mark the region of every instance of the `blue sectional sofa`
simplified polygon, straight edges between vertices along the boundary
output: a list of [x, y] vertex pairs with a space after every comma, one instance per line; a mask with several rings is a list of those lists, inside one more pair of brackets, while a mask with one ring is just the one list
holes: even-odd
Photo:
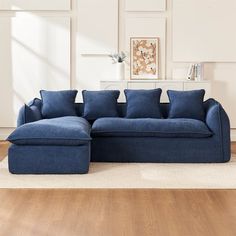
[[168, 119], [168, 115], [170, 107], [169, 103], [161, 103], [160, 106], [163, 119], [147, 118], [126, 119], [126, 103], [118, 103], [118, 109], [119, 117], [107, 117], [94, 120], [87, 120], [83, 118], [84, 104], [79, 102], [74, 104], [77, 116], [67, 116], [48, 119], [44, 119], [42, 113], [42, 100], [35, 98], [32, 102], [22, 107], [19, 114], [17, 131], [21, 131], [18, 137], [14, 132], [9, 136], [8, 140], [13, 143], [9, 149], [9, 172], [17, 174], [63, 174], [67, 173], [74, 174], [88, 173], [90, 161], [97, 162], [149, 162], [154, 163], [158, 162], [167, 163], [218, 163], [230, 161], [230, 128], [228, 116], [220, 104], [212, 98], [204, 102], [205, 117], [203, 121], [199, 120], [182, 118]]

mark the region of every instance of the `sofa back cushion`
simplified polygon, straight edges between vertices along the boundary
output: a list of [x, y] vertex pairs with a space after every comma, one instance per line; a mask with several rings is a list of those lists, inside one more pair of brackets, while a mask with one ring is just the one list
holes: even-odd
[[121, 91], [115, 90], [111, 90], [91, 91], [87, 91], [85, 90], [82, 92], [84, 104], [83, 117], [88, 120], [92, 121], [102, 117], [117, 117], [119, 116], [117, 104], [117, 100], [119, 96], [120, 92]]
[[205, 114], [203, 100], [204, 100], [205, 90], [201, 89], [202, 90], [183, 91], [179, 91], [169, 90], [167, 91], [170, 102], [170, 106], [168, 118], [187, 118], [196, 119], [204, 121], [205, 119]]
[[[125, 117], [126, 115], [127, 106], [126, 103], [117, 103], [117, 108], [119, 117]], [[169, 107], [169, 103], [160, 103], [160, 107], [163, 118], [167, 118], [168, 117]], [[75, 106], [77, 115], [79, 116], [83, 116], [84, 104], [82, 103], [76, 103]]]
[[162, 116], [160, 106], [160, 98], [162, 90], [159, 87], [158, 89], [146, 90], [131, 90], [127, 89], [124, 91], [125, 93], [127, 105], [126, 118], [162, 118]]
[[41, 90], [40, 92], [42, 100], [42, 116], [45, 118], [54, 118], [66, 116], [77, 116], [76, 112], [74, 102], [75, 104], [75, 99], [78, 91], [76, 90], [51, 91]]

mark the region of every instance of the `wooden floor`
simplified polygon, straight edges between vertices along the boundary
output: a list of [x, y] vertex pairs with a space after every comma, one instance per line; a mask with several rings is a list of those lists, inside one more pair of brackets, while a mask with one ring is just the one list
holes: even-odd
[[122, 235], [133, 236], [152, 236], [157, 235], [164, 236], [168, 235], [173, 236], [236, 236], [236, 191], [187, 190], [119, 190], [114, 190], [0, 190], [0, 235], [5, 236], [24, 236], [53, 235], [57, 236], [61, 235], [70, 236], [118, 236]]
[[9, 143], [4, 141], [0, 141], [0, 161], [1, 161], [6, 157], [9, 145]]
[[[127, 189], [102, 189], [98, 190], [92, 189], [81, 189], [75, 190], [70, 189], [46, 190], [20, 189], [16, 190], [10, 189], [0, 189], [0, 236], [47, 236], [45, 235], [56, 236], [123, 236], [236, 236], [236, 190], [189, 190]], [[0, 143], [0, 158], [4, 155], [6, 155], [7, 143]], [[232, 152], [236, 153], [236, 144], [233, 144]]]
[[231, 150], [232, 154], [236, 154], [236, 142], [232, 142], [231, 145]]

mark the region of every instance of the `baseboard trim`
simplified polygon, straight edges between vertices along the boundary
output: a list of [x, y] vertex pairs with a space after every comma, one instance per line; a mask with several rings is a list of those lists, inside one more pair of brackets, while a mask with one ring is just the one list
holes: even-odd
[[231, 141], [236, 141], [236, 129], [231, 129]]
[[[9, 135], [10, 133], [14, 131], [15, 128], [0, 128], [0, 140], [6, 140], [6, 139]], [[236, 141], [236, 129], [231, 129], [231, 141]]]
[[7, 138], [10, 134], [11, 133], [13, 132], [15, 128], [0, 128], [0, 140], [6, 140]]

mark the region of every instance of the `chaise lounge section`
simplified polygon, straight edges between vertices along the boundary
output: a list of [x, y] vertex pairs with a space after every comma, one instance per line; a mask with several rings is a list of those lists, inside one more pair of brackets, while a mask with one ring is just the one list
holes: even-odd
[[[84, 119], [80, 117], [74, 117], [67, 116], [65, 117], [50, 119], [43, 119], [36, 121], [23, 124], [20, 123], [16, 133], [20, 133], [20, 136], [13, 132], [8, 138], [14, 143], [9, 147], [9, 169], [11, 173], [18, 174], [83, 174], [88, 172], [90, 161], [90, 147], [91, 139], [90, 135], [91, 125]], [[25, 107], [20, 113], [20, 116], [25, 116]]]

